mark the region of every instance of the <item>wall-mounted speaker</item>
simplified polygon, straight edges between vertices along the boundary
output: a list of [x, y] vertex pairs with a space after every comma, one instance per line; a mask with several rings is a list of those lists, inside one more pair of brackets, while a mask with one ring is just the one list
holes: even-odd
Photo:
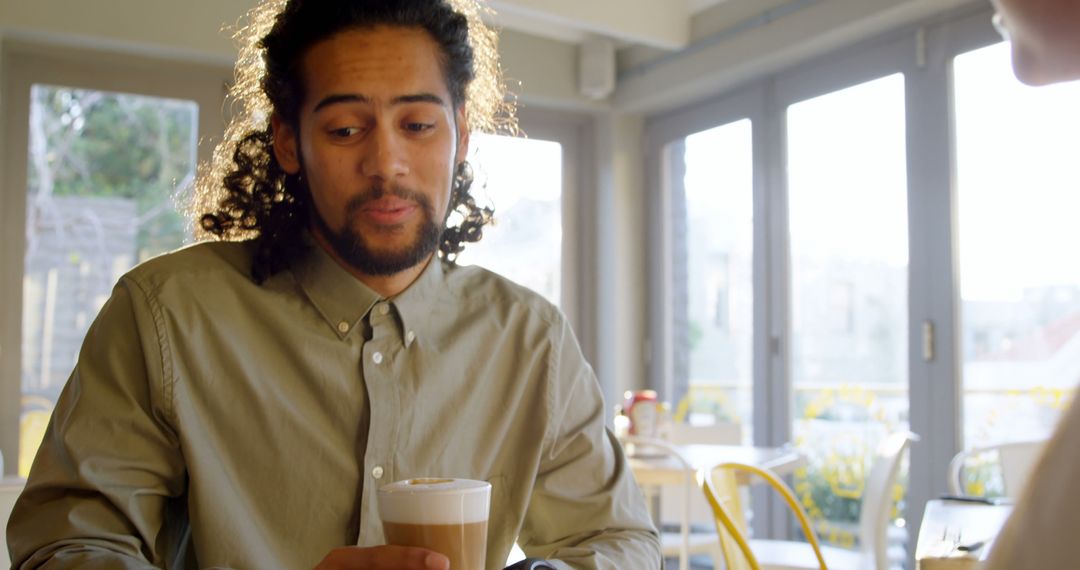
[[609, 97], [615, 89], [616, 77], [616, 66], [615, 45], [613, 41], [605, 38], [589, 38], [579, 45], [579, 89], [582, 95], [594, 100], [600, 100]]

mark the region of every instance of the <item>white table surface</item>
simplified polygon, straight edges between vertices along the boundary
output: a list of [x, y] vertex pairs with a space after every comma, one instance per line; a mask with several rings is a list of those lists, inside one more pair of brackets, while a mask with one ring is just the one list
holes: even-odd
[[[779, 475], [791, 474], [798, 468], [806, 465], [806, 458], [792, 447], [759, 447], [735, 445], [716, 445], [694, 444], [675, 446], [691, 465], [693, 472], [725, 462], [738, 462], [768, 469]], [[676, 459], [669, 457], [641, 457], [629, 456], [629, 465], [639, 485], [680, 485], [684, 482], [687, 471]]]
[[[919, 533], [915, 557], [917, 568], [927, 569], [932, 566], [966, 568], [977, 568], [980, 561], [984, 560], [992, 547], [992, 543], [1011, 512], [1012, 507], [1008, 505], [993, 505], [943, 500], [932, 500], [927, 503]], [[985, 543], [982, 547], [969, 553], [956, 550], [957, 545], [971, 545], [980, 542]], [[940, 560], [949, 562], [944, 564], [935, 564]]]

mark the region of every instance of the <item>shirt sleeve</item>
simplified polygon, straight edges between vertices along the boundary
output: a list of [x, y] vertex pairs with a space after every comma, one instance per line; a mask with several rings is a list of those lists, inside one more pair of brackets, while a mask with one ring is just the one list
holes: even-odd
[[73, 372], [58, 401], [31, 470], [28, 481], [13, 510], [8, 527], [8, 541], [14, 568], [149, 568], [162, 566], [172, 537], [164, 527], [166, 514], [185, 491], [185, 469], [178, 441], [163, 410], [163, 339], [159, 336], [150, 302], [134, 281], [122, 280], [89, 329]]
[[1080, 477], [1080, 408], [1075, 400], [1047, 444], [1024, 489], [1019, 497], [1012, 515], [994, 543], [987, 568], [991, 570], [1023, 568], [1068, 568], [1076, 565], [1075, 533], [1080, 526], [1080, 498], [1072, 491]]
[[617, 441], [604, 424], [604, 404], [596, 378], [585, 360], [569, 327], [563, 319], [557, 330], [558, 337], [551, 357], [549, 385], [549, 408], [552, 412], [538, 474], [518, 542], [526, 555], [545, 558], [561, 569], [659, 569], [662, 565], [659, 539], [646, 510], [644, 500]]

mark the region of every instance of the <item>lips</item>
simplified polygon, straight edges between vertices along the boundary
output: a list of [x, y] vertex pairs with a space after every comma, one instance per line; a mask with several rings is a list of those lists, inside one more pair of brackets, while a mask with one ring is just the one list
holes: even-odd
[[393, 196], [384, 196], [366, 203], [360, 210], [361, 216], [369, 221], [378, 225], [393, 225], [400, 224], [407, 220], [419, 208], [416, 203]]

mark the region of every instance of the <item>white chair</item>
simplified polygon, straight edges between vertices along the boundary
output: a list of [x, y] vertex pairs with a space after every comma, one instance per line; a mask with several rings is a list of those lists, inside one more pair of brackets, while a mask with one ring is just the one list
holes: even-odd
[[[856, 551], [825, 545], [819, 548], [829, 570], [888, 570], [887, 535], [890, 524], [892, 490], [896, 482], [903, 454], [911, 441], [919, 439], [915, 434], [908, 432], [898, 432], [888, 436], [878, 445], [876, 458], [864, 486], [859, 521], [860, 548]], [[762, 570], [797, 570], [820, 569], [821, 565], [810, 542], [767, 540], [749, 540], [749, 546]]]
[[[704, 555], [712, 557], [715, 568], [721, 568], [722, 553], [719, 548], [718, 536], [713, 530], [712, 513], [707, 503], [701, 499], [700, 491], [691, 479], [689, 487], [664, 486], [659, 489], [661, 524], [676, 520], [680, 526], [680, 532], [661, 532], [662, 552], [665, 557], [684, 557], [684, 541], [685, 545], [685, 556]], [[675, 445], [711, 444], [716, 445], [739, 445], [742, 441], [742, 425], [734, 422], [722, 422], [706, 425], [695, 425], [676, 421], [668, 426], [667, 441]], [[685, 539], [681, 529], [685, 523], [687, 530]], [[709, 529], [702, 532], [700, 528]]]
[[673, 422], [668, 427], [668, 440], [677, 445], [706, 444], [725, 445], [740, 445], [742, 441], [742, 425], [734, 422], [721, 422], [705, 425], [697, 425], [678, 422]]
[[[664, 557], [678, 557], [680, 570], [689, 570], [689, 558], [692, 554], [705, 553], [712, 554], [715, 550], [719, 556], [717, 535], [712, 533], [690, 533], [690, 511], [692, 499], [700, 497], [700, 492], [694, 480], [694, 468], [672, 443], [665, 440], [630, 436], [624, 442], [628, 453], [646, 449], [650, 452], [658, 452], [673, 459], [683, 468], [686, 473], [677, 504], [681, 506], [681, 513], [678, 518], [680, 530], [678, 533], [662, 533], [662, 552]], [[717, 561], [723, 559], [718, 557], [713, 559]], [[668, 500], [673, 500], [669, 495]], [[649, 491], [645, 490], [648, 496]]]
[[948, 483], [951, 494], [959, 496], [967, 495], [964, 483], [964, 469], [966, 461], [970, 458], [985, 454], [996, 453], [1000, 467], [1005, 496], [1015, 498], [1025, 484], [1047, 440], [1033, 440], [1031, 441], [1020, 441], [969, 449], [956, 454], [950, 463]]
[[[670, 425], [667, 440], [676, 445], [710, 444], [715, 445], [740, 445], [742, 441], [742, 425], [734, 422], [719, 422], [708, 425], [697, 425], [677, 422]], [[704, 500], [692, 500], [689, 507], [689, 555], [706, 555], [712, 557], [715, 568], [720, 568], [721, 553], [718, 544], [718, 537], [714, 531], [712, 511]], [[683, 502], [687, 492], [682, 488], [666, 486], [659, 489], [660, 501], [660, 522], [681, 521]], [[679, 555], [682, 542], [681, 533], [663, 532], [661, 537], [662, 541], [662, 549], [665, 557], [674, 557]], [[689, 491], [694, 499], [700, 499], [700, 491], [696, 489]]]

